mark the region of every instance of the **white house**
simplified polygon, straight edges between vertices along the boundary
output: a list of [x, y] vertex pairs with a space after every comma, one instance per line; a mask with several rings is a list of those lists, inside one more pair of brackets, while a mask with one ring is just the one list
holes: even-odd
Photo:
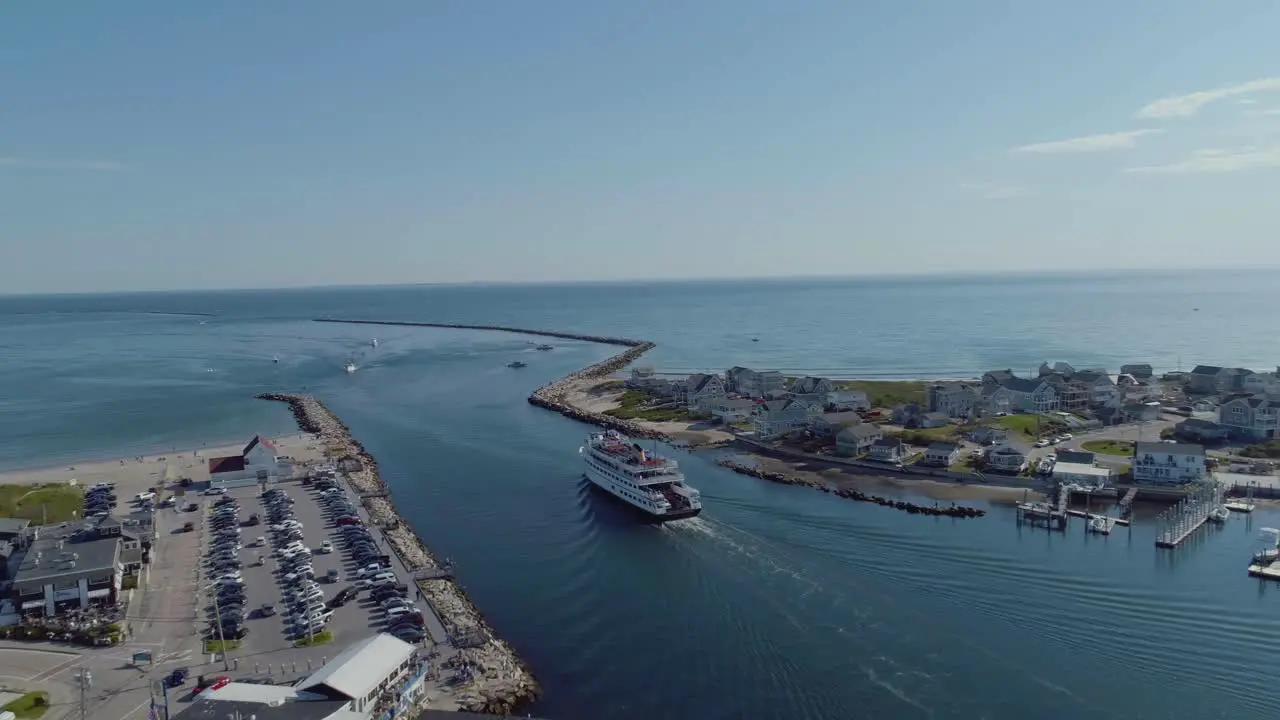
[[756, 405], [752, 419], [757, 439], [771, 439], [808, 425], [813, 419], [821, 414], [820, 408], [795, 400], [771, 400]]
[[838, 390], [827, 393], [826, 403], [837, 411], [866, 411], [872, 407], [868, 396], [865, 392], [857, 390]]
[[711, 405], [710, 411], [713, 417], [725, 424], [729, 424], [746, 421], [750, 416], [756, 403], [752, 400], [732, 398], [723, 398], [714, 401]]
[[1112, 477], [1112, 469], [1098, 466], [1092, 463], [1071, 462], [1060, 460], [1053, 465], [1052, 478], [1057, 483], [1067, 485], [1078, 485], [1090, 488], [1098, 488], [1105, 487]]
[[282, 476], [292, 475], [292, 466], [287, 459], [281, 457], [275, 444], [268, 439], [261, 436], [255, 436], [243, 449], [239, 455], [211, 458], [207, 463], [211, 487], [237, 487], [251, 485], [260, 481], [276, 481]]
[[725, 372], [725, 388], [727, 392], [739, 394], [751, 398], [760, 398], [765, 397], [772, 391], [782, 390], [784, 386], [784, 379], [781, 373], [775, 370], [757, 371], [736, 365]]
[[905, 447], [901, 440], [891, 437], [881, 437], [873, 442], [868, 450], [868, 459], [883, 462], [900, 462], [905, 456]]
[[920, 464], [947, 467], [954, 463], [959, 458], [961, 451], [961, 446], [955, 443], [945, 442], [937, 442], [930, 444], [926, 449]]
[[686, 403], [691, 410], [704, 413], [709, 412], [714, 404], [727, 396], [723, 381], [719, 375], [698, 373], [689, 376], [686, 382]]
[[878, 427], [871, 424], [861, 424], [844, 428], [836, 435], [836, 450], [837, 454], [848, 457], [860, 455], [870, 450], [874, 443], [883, 438], [883, 431]]
[[1154, 442], [1140, 442], [1135, 444], [1134, 458], [1132, 465], [1134, 482], [1157, 484], [1181, 484], [1203, 480], [1207, 477], [1205, 448], [1201, 445], [1195, 444]]
[[984, 452], [984, 462], [987, 469], [1014, 473], [1019, 472], [1026, 460], [1026, 454], [1011, 445], [999, 445], [987, 448]]

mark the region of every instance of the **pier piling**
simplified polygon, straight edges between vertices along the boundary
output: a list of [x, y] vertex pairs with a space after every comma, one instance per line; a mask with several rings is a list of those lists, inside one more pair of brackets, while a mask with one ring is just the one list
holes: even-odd
[[1207, 522], [1211, 510], [1222, 504], [1221, 488], [1215, 484], [1202, 487], [1159, 516], [1158, 520], [1163, 526], [1155, 541], [1156, 547], [1170, 549], [1176, 547]]

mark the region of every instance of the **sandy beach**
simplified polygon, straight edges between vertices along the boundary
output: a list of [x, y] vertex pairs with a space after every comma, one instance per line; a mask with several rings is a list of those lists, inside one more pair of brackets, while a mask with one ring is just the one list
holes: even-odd
[[[602, 413], [621, 407], [620, 398], [625, 391], [616, 380], [601, 380], [597, 378], [579, 378], [568, 381], [564, 401], [573, 406], [589, 412]], [[697, 446], [729, 442], [733, 440], [733, 435], [715, 426], [702, 422], [664, 422], [636, 419], [638, 423], [652, 428], [674, 439], [692, 446]]]
[[[92, 485], [99, 482], [116, 483], [119, 496], [124, 499], [165, 481], [174, 482], [186, 476], [198, 483], [208, 480], [207, 462], [209, 458], [238, 454], [242, 451], [245, 443], [215, 447], [204, 447], [144, 456], [135, 456], [45, 468], [0, 472], [0, 484], [29, 484], [66, 483], [74, 479], [79, 485]], [[299, 433], [271, 438], [278, 447], [281, 454], [299, 461], [314, 461], [323, 458], [323, 446], [313, 435]]]

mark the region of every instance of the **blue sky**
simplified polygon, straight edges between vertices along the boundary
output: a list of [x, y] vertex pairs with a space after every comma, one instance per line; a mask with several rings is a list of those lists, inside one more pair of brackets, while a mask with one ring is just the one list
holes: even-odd
[[172, 3], [142, 1], [114, 3], [8, 3], [0, 19], [0, 293], [347, 284], [1280, 265], [1280, 2], [1251, 0], [1222, 4], [1187, 0], [772, 2], [757, 0], [679, 2], [301, 1]]

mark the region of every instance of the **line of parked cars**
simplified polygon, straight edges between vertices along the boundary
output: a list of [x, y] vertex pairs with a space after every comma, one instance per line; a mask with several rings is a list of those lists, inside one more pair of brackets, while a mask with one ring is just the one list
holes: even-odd
[[286, 633], [295, 639], [322, 632], [334, 613], [326, 602], [324, 591], [317, 582], [312, 562], [312, 550], [303, 542], [303, 524], [294, 517], [293, 500], [282, 488], [271, 488], [262, 493], [261, 498], [265, 508], [267, 525], [277, 563], [276, 578], [282, 592]]
[[249, 633], [245, 623], [248, 613], [240, 552], [242, 548], [238, 501], [228, 496], [223, 496], [215, 502], [208, 519], [211, 534], [205, 562], [210, 591], [213, 601], [207, 609], [210, 624], [205, 636], [210, 639], [241, 639]]
[[425, 618], [408, 597], [409, 588], [401, 583], [391, 567], [391, 557], [382, 551], [370, 530], [363, 524], [353, 503], [333, 480], [318, 480], [315, 484], [318, 501], [327, 516], [334, 521], [348, 557], [356, 568], [351, 574], [356, 582], [334, 597], [331, 605], [336, 606], [344, 604], [357, 596], [360, 591], [367, 590], [375, 608], [379, 609], [384, 616], [387, 624], [385, 631], [407, 642], [418, 643], [425, 637]]
[[117, 497], [115, 492], [114, 483], [98, 483], [85, 491], [83, 517], [87, 519], [107, 516], [113, 510], [117, 502]]

